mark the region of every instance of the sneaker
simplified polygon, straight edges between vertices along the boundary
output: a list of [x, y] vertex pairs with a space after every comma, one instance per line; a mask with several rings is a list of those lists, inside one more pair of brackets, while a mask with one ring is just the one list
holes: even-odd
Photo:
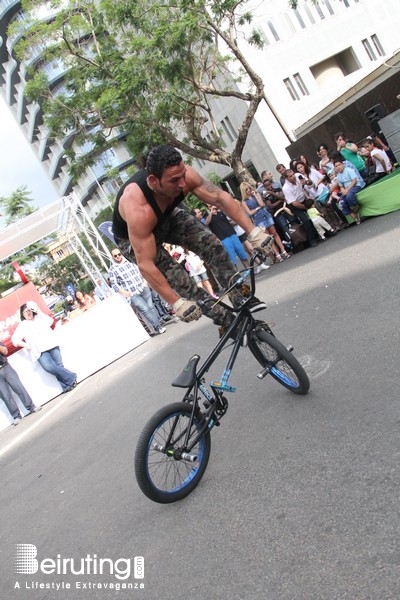
[[30, 410], [31, 415], [32, 413], [36, 413], [42, 410], [42, 406], [36, 406]]
[[360, 225], [361, 223], [360, 215], [357, 213], [355, 217], [355, 219], [356, 225]]
[[13, 422], [13, 425], [16, 426], [22, 421], [22, 417], [16, 417]]
[[165, 327], [161, 327], [155, 332], [158, 334], [162, 334], [166, 332], [166, 328]]
[[261, 266], [255, 266], [254, 269], [254, 274], [256, 275], [260, 273], [261, 271]]
[[261, 263], [260, 265], [260, 269], [263, 270], [267, 270], [271, 267], [270, 266], [265, 264], [266, 263]]

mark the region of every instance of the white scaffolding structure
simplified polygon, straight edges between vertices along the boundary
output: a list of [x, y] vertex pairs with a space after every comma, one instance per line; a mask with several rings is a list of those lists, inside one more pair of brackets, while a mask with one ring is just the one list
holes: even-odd
[[104, 271], [108, 272], [111, 259], [111, 255], [104, 241], [76, 195], [72, 193], [53, 202], [0, 231], [0, 261], [6, 260], [31, 245], [53, 234], [59, 237], [64, 237], [78, 257], [85, 271], [95, 284], [98, 278], [103, 279], [103, 275], [85, 246], [82, 242], [82, 234], [96, 255]]

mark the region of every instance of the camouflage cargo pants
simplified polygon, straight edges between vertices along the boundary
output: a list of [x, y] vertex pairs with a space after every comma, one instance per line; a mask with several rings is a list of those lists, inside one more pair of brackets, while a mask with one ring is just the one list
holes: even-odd
[[[237, 271], [220, 241], [213, 233], [188, 211], [176, 208], [173, 212], [164, 222], [157, 226], [154, 232], [157, 245], [156, 266], [163, 274], [172, 288], [182, 297], [197, 301], [211, 298], [203, 288], [199, 288], [183, 266], [176, 262], [162, 245], [164, 242], [180, 246], [197, 254], [210, 268], [217, 279], [224, 288], [228, 287], [230, 279]], [[218, 305], [214, 306], [209, 301], [203, 310], [204, 314], [213, 320], [216, 324], [226, 326], [232, 319], [230, 313]], [[126, 259], [135, 262], [135, 256], [129, 240], [121, 239], [116, 237], [116, 242], [122, 253]]]

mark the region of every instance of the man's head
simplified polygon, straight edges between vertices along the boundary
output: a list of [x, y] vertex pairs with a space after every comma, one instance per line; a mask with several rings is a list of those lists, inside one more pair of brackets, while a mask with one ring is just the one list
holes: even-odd
[[276, 170], [280, 175], [284, 175], [286, 169], [285, 165], [281, 164], [279, 164], [276, 166]]
[[261, 174], [261, 179], [264, 186], [265, 184], [265, 182], [268, 181], [273, 181], [273, 175], [271, 171], [263, 171]]
[[197, 219], [201, 220], [203, 218], [203, 214], [201, 210], [198, 208], [194, 208], [192, 212], [192, 213]]
[[114, 248], [111, 253], [113, 259], [116, 264], [120, 264], [124, 259], [122, 255], [120, 250], [118, 248]]
[[284, 175], [286, 180], [293, 184], [295, 184], [297, 180], [296, 179], [294, 171], [291, 169], [287, 169], [286, 171], [285, 169]]
[[67, 303], [69, 304], [73, 304], [74, 300], [72, 296], [71, 295], [67, 295], [66, 298]]
[[147, 182], [150, 188], [155, 192], [173, 198], [177, 197], [183, 190], [185, 185], [186, 166], [183, 162], [181, 154], [171, 145], [156, 146], [149, 152], [146, 162], [146, 170], [148, 174]]

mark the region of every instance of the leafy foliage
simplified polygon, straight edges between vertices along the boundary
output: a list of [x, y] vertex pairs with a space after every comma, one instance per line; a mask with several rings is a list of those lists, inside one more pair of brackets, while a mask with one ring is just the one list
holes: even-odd
[[[31, 66], [26, 91], [30, 100], [39, 102], [43, 109], [50, 138], [62, 138], [73, 133], [76, 143], [66, 151], [72, 174], [77, 178], [106, 150], [113, 146], [121, 133], [133, 156], [139, 158], [156, 144], [170, 142], [186, 154], [196, 158], [230, 166], [242, 179], [248, 175], [241, 159], [251, 123], [264, 94], [263, 82], [246, 60], [237, 43], [237, 35], [247, 36], [247, 42], [262, 48], [262, 40], [257, 30], [251, 30], [252, 15], [246, 8], [247, 0], [158, 0], [101, 0], [52, 1], [52, 18], [45, 20], [40, 12], [41, 0], [24, 0], [23, 7], [34, 15], [36, 10], [40, 19], [32, 19], [31, 26], [14, 24], [11, 33], [23, 33], [17, 54], [21, 60], [30, 57], [33, 49], [40, 49], [42, 57]], [[233, 148], [229, 150], [225, 147], [219, 124], [215, 121], [211, 107], [211, 98], [235, 98], [243, 101], [244, 117]], [[63, 85], [54, 88], [52, 79], [44, 74], [43, 66], [56, 64], [63, 73]], [[232, 60], [239, 65], [234, 71], [247, 83], [247, 91], [240, 91], [232, 74]]]
[[[6, 224], [10, 225], [23, 218], [29, 216], [37, 209], [31, 205], [33, 201], [26, 186], [20, 186], [8, 196], [0, 197], [0, 206], [4, 211], [6, 218]], [[29, 246], [22, 251], [15, 254], [11, 257], [4, 260], [1, 264], [2, 277], [4, 285], [3, 291], [8, 288], [14, 283], [15, 275], [15, 271], [11, 263], [17, 261], [21, 266], [30, 264], [37, 257], [45, 254], [45, 247], [42, 243], [38, 242]]]

